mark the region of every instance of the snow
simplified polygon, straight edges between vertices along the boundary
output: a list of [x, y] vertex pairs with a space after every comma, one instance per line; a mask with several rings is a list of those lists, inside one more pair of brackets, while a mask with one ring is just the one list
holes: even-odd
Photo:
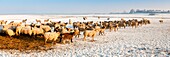
[[[124, 30], [124, 28], [120, 28], [117, 32], [109, 32], [109, 30], [106, 30], [106, 35], [104, 36], [98, 35], [93, 39], [97, 40], [94, 42], [90, 42], [91, 38], [89, 37], [88, 36], [87, 41], [83, 41], [83, 36], [81, 33], [80, 38], [74, 38], [74, 43], [70, 44], [57, 44], [54, 46], [53, 47], [54, 49], [46, 51], [40, 51], [28, 53], [20, 53], [19, 51], [13, 50], [1, 50], [0, 52], [0, 56], [14, 56], [19, 57], [17, 56], [26, 57], [31, 57], [29, 56], [38, 57], [53, 57], [51, 56], [60, 57], [132, 57], [167, 57], [165, 56], [169, 57], [170, 55], [170, 32], [170, 19], [163, 19], [165, 23], [161, 24], [159, 23], [159, 19], [166, 18], [170, 18], [170, 14], [162, 14], [154, 16], [149, 16], [146, 14], [114, 14], [112, 15], [0, 15], [0, 20], [5, 20], [18, 22], [24, 20], [24, 19], [28, 19], [28, 23], [32, 22], [34, 23], [36, 18], [37, 19], [42, 20], [49, 19], [53, 21], [57, 21], [68, 22], [70, 18], [73, 22], [79, 21], [82, 22], [93, 21], [97, 22], [98, 21], [107, 21], [107, 19], [106, 17], [111, 17], [110, 20], [119, 20], [122, 18], [124, 18], [126, 20], [133, 19], [137, 19], [141, 20], [143, 18], [149, 19], [151, 22], [151, 24], [140, 26], [137, 28], [126, 27]], [[83, 16], [88, 16], [87, 19], [88, 20], [83, 20], [82, 17]], [[104, 17], [99, 19], [96, 17], [92, 17], [94, 16], [104, 16]], [[67, 16], [71, 16], [72, 17], [67, 17]]]

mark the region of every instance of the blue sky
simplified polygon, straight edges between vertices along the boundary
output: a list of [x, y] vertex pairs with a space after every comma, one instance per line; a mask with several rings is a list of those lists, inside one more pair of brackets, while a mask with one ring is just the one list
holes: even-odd
[[118, 12], [129, 11], [131, 9], [158, 9], [162, 10], [162, 9], [166, 10], [170, 10], [170, 0], [0, 0], [0, 13], [103, 13], [114, 12]]

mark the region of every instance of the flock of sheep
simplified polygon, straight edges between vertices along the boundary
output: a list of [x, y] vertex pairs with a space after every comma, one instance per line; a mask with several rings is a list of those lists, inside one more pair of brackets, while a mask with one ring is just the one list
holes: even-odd
[[[115, 32], [119, 30], [117, 29], [122, 27], [125, 28], [128, 26], [135, 27], [136, 29], [136, 27], [148, 24], [150, 24], [150, 20], [144, 19], [140, 20], [134, 19], [126, 21], [127, 20], [122, 19], [118, 21], [101, 21], [95, 22], [91, 21], [87, 22], [72, 22], [70, 19], [69, 22], [60, 22], [62, 21], [54, 22], [50, 21], [49, 19], [45, 20], [44, 19], [44, 23], [39, 20], [36, 19], [36, 23], [28, 24], [26, 24], [27, 20], [28, 19], [26, 19], [19, 22], [11, 21], [11, 22], [7, 24], [8, 21], [0, 20], [0, 35], [4, 35], [8, 37], [21, 36], [23, 36], [24, 35], [25, 37], [38, 38], [38, 36], [43, 36], [44, 40], [44, 43], [45, 45], [47, 41], [51, 41], [55, 44], [58, 39], [59, 41], [60, 42], [65, 43], [66, 41], [73, 42], [72, 40], [74, 36], [79, 38], [80, 32], [83, 32], [83, 40], [86, 41], [86, 37], [92, 37], [92, 41], [94, 41], [94, 36], [95, 38], [96, 34], [103, 35], [105, 35], [105, 30], [108, 29], [109, 29], [110, 33], [113, 29]], [[86, 20], [86, 18], [82, 18], [85, 20]], [[25, 36], [26, 35], [28, 36]]]

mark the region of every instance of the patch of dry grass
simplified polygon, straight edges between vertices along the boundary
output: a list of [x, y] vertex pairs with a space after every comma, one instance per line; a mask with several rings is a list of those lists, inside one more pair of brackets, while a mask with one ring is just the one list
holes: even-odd
[[8, 49], [6, 50], [11, 49], [23, 51], [26, 50], [42, 50], [46, 49], [47, 50], [48, 48], [49, 50], [52, 45], [52, 43], [46, 43], [48, 44], [44, 45], [44, 39], [42, 38], [35, 38], [23, 36], [17, 37], [12, 37], [0, 36], [0, 49]]

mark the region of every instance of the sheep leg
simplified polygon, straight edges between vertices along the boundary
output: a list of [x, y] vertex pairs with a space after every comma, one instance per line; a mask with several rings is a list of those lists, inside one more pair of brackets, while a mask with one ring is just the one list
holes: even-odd
[[116, 28], [114, 28], [115, 33], [116, 32]]
[[105, 32], [103, 32], [103, 35], [105, 35]]
[[86, 41], [86, 37], [85, 35], [83, 41]]
[[94, 38], [95, 34], [93, 34], [92, 37], [92, 42], [94, 42]]
[[137, 26], [134, 27], [137, 28]]
[[79, 34], [78, 37], [79, 39]]
[[12, 37], [8, 35], [7, 37], [10, 38]]
[[17, 37], [19, 35], [17, 31], [16, 33]]
[[94, 42], [94, 36], [92, 36], [92, 42]]
[[63, 44], [65, 44], [65, 42], [67, 41], [63, 40]]
[[44, 44], [46, 44], [47, 40], [48, 39], [45, 39]]
[[112, 30], [112, 28], [110, 28], [110, 33]]
[[59, 39], [59, 43], [63, 42], [62, 41], [62, 36], [60, 36]]
[[99, 35], [103, 34], [101, 33], [103, 32], [99, 31]]
[[71, 38], [71, 43], [73, 43], [73, 40]]
[[18, 31], [18, 35], [20, 35], [20, 33], [22, 32]]
[[77, 35], [75, 35], [75, 38], [77, 38]]

